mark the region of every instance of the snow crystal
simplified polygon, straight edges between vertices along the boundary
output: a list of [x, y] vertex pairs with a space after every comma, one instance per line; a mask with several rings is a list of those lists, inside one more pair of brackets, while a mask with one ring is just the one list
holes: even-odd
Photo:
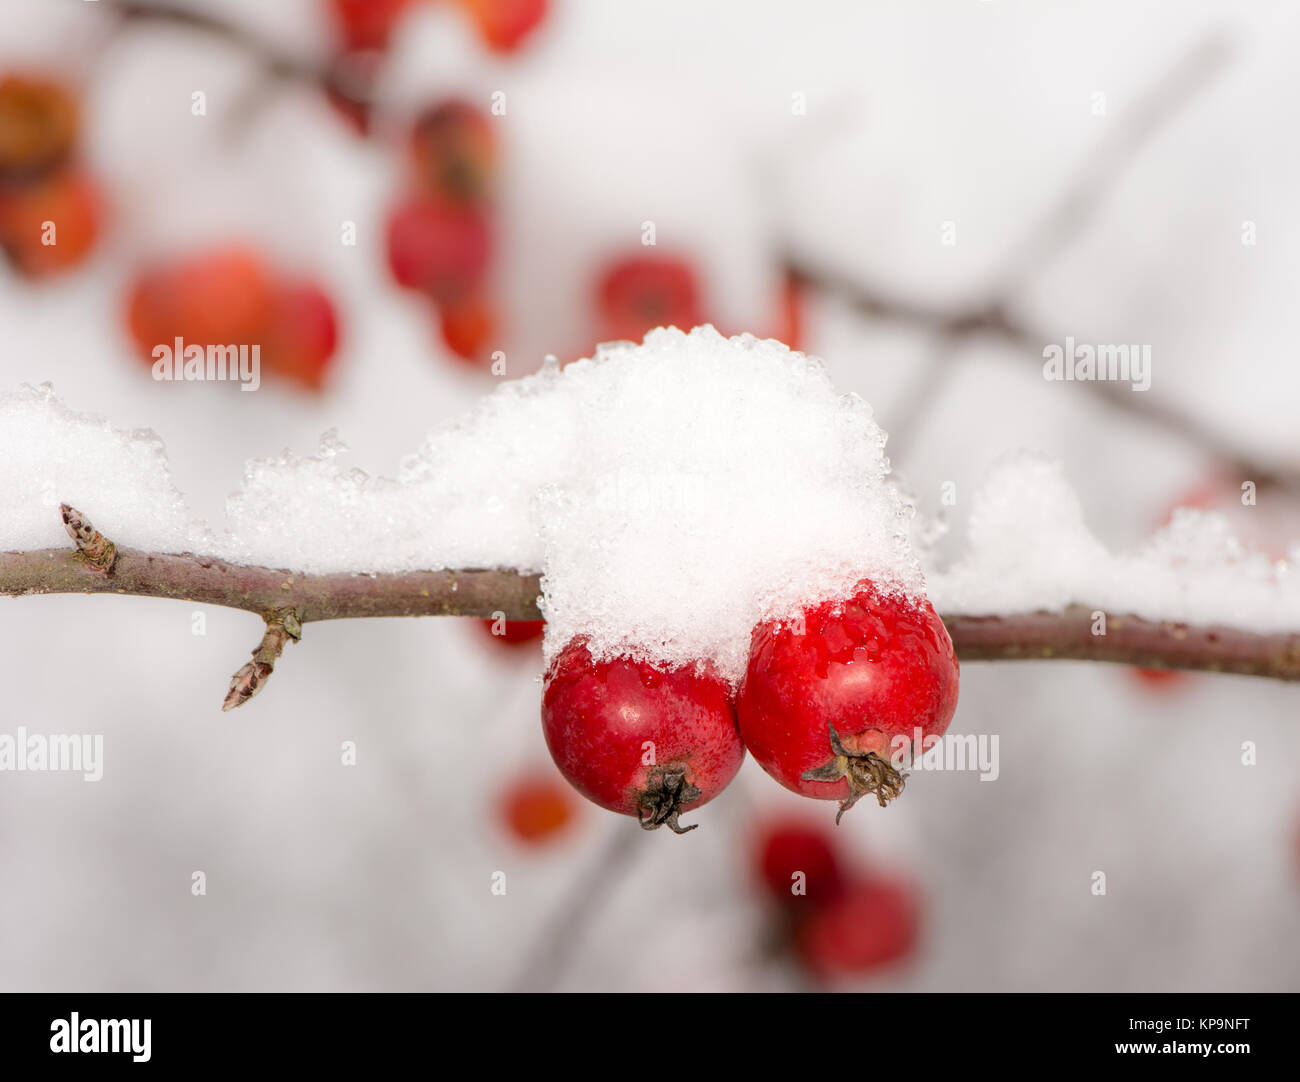
[[207, 539], [201, 528], [191, 521], [184, 500], [172, 483], [162, 442], [151, 430], [116, 431], [104, 419], [71, 411], [58, 402], [48, 384], [0, 394], [0, 550], [13, 551], [67, 546], [69, 541], [57, 509], [64, 501], [85, 511], [95, 526], [122, 546], [171, 551], [204, 546]]
[[1020, 451], [1004, 457], [990, 469], [973, 502], [969, 520], [969, 546], [959, 560], [946, 570], [927, 569], [928, 597], [945, 614], [993, 615], [1059, 609], [1080, 603], [1111, 614], [1126, 613], [1149, 619], [1244, 628], [1263, 632], [1300, 630], [1300, 578], [1293, 567], [1300, 551], [1287, 561], [1276, 561], [1264, 552], [1248, 550], [1232, 535], [1224, 515], [1181, 507], [1168, 524], [1133, 553], [1111, 553], [1088, 531], [1080, 505], [1058, 462]]
[[548, 650], [555, 650], [574, 634], [592, 634], [601, 651], [644, 653], [674, 664], [708, 656], [731, 679], [742, 675], [753, 623], [765, 615], [791, 615], [801, 603], [845, 594], [864, 575], [911, 593], [921, 590], [920, 570], [904, 538], [910, 508], [888, 481], [883, 435], [861, 398], [837, 395], [820, 363], [772, 342], [744, 336], [727, 340], [705, 327], [688, 336], [676, 331], [653, 331], [642, 347], [614, 346], [564, 372], [581, 404], [569, 475], [540, 492]]

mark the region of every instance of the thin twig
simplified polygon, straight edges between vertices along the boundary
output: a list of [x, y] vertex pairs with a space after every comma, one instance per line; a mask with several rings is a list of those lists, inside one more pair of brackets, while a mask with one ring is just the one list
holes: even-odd
[[295, 55], [249, 29], [212, 12], [192, 7], [176, 7], [153, 0], [106, 0], [103, 6], [114, 12], [126, 23], [150, 23], [170, 25], [221, 40], [254, 60], [268, 79], [277, 82], [295, 82], [318, 87], [355, 106], [364, 107], [374, 104], [367, 89], [343, 65], [322, 63]]
[[992, 293], [1004, 301], [1019, 294], [1029, 281], [1069, 249], [1152, 139], [1226, 70], [1233, 50], [1228, 34], [1216, 29], [1192, 45], [1123, 114], [1094, 152], [1088, 155], [1038, 227], [1028, 231], [1019, 250], [1008, 262], [1008, 269]]
[[266, 631], [258, 647], [254, 649], [251, 660], [243, 666], [233, 675], [230, 686], [222, 707], [223, 712], [242, 706], [260, 691], [273, 672], [274, 666], [287, 642], [301, 640], [301, 625], [295, 613], [290, 609], [276, 611], [266, 616]]
[[[1232, 48], [1225, 34], [1215, 31], [1192, 47], [1135, 104], [1070, 183], [1039, 226], [1032, 229], [989, 293], [992, 299], [958, 310], [911, 299], [859, 278], [850, 277], [790, 252], [784, 261], [790, 273], [805, 286], [840, 299], [869, 319], [902, 325], [935, 336], [940, 351], [905, 397], [914, 404], [935, 401], [934, 383], [950, 370], [948, 348], [961, 340], [983, 335], [1003, 340], [1041, 364], [1043, 348], [1054, 340], [1035, 325], [1014, 314], [1014, 298], [1035, 275], [1069, 247], [1106, 199], [1124, 170], [1167, 122], [1225, 68]], [[1300, 491], [1300, 471], [1266, 463], [1233, 443], [1229, 437], [1181, 410], [1148, 394], [1134, 394], [1129, 386], [1094, 380], [1077, 384], [1110, 407], [1166, 432], [1230, 467], [1236, 475], [1259, 485]], [[907, 429], [894, 424], [891, 452], [896, 458]], [[910, 407], [906, 424], [918, 423], [921, 411]]]
[[548, 991], [554, 987], [579, 943], [581, 932], [631, 865], [633, 856], [644, 851], [637, 832], [618, 823], [609, 839], [583, 874], [574, 878], [537, 938], [534, 947], [513, 986], [513, 991], [526, 992]]

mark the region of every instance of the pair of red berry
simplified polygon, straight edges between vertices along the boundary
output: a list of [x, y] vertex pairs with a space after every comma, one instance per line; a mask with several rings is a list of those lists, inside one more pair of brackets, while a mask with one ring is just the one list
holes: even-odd
[[498, 146], [491, 120], [480, 108], [466, 101], [451, 99], [432, 107], [418, 117], [409, 136], [409, 190], [390, 212], [387, 224], [387, 254], [390, 269], [398, 284], [426, 296], [437, 309], [443, 339], [454, 356], [473, 363], [484, 363], [497, 320], [487, 281], [494, 244], [493, 193], [498, 165]]
[[809, 606], [797, 621], [760, 623], [753, 631], [747, 669], [737, 694], [705, 663], [666, 670], [627, 656], [597, 661], [581, 637], [566, 645], [547, 672], [542, 708], [544, 735], [557, 766], [578, 791], [602, 807], [636, 817], [647, 830], [664, 824], [681, 834], [678, 816], [715, 798], [737, 773], [747, 747], [765, 771], [796, 793], [840, 802], [840, 815], [865, 795], [874, 795], [882, 806], [903, 788], [898, 762], [905, 761], [915, 741], [943, 734], [957, 705], [958, 667], [950, 638], [931, 605], [863, 582], [851, 598]]
[[262, 371], [314, 391], [321, 389], [337, 346], [337, 323], [333, 302], [314, 281], [283, 276], [273, 269], [257, 250], [239, 244], [203, 250], [150, 266], [137, 277], [128, 299], [127, 324], [144, 360], [152, 362], [156, 346], [172, 347], [178, 337], [187, 346], [258, 345]]
[[755, 857], [758, 880], [775, 904], [780, 918], [776, 943], [790, 950], [799, 963], [814, 976], [823, 980], [857, 976], [906, 957], [915, 948], [920, 923], [921, 899], [916, 886], [900, 875], [871, 870], [865, 873], [851, 866], [826, 830], [801, 818], [783, 817], [759, 825]]
[[0, 245], [18, 271], [31, 278], [40, 278], [76, 265], [86, 257], [98, 235], [103, 214], [103, 198], [98, 184], [77, 161], [80, 127], [79, 102], [60, 82], [37, 75], [12, 74], [0, 78]]

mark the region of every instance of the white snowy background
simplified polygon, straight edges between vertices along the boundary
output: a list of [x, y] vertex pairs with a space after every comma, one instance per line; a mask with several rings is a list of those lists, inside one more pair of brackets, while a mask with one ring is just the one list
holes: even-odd
[[[1152, 344], [1152, 397], [1193, 414], [1246, 450], [1278, 465], [1300, 459], [1294, 292], [1300, 159], [1293, 134], [1300, 14], [1290, 3], [717, 2], [557, 0], [548, 21], [518, 57], [492, 58], [452, 7], [421, 10], [404, 28], [384, 89], [396, 103], [507, 90], [501, 282], [512, 324], [511, 376], [586, 343], [588, 286], [607, 254], [636, 245], [643, 220], [655, 220], [660, 245], [691, 254], [718, 320], [764, 334], [776, 316], [777, 248], [931, 306], [973, 303], [1003, 281], [1059, 196], [1147, 87], [1212, 31], [1231, 45], [1226, 66], [1131, 156], [1079, 239], [1021, 285], [1014, 300], [1052, 339]], [[523, 851], [501, 832], [493, 808], [502, 776], [546, 759], [537, 717], [540, 653], [496, 651], [466, 620], [379, 621], [310, 625], [257, 701], [223, 716], [219, 699], [260, 632], [250, 615], [208, 608], [205, 636], [191, 634], [193, 606], [149, 599], [50, 597], [0, 603], [0, 667], [7, 684], [0, 730], [103, 732], [103, 781], [44, 774], [0, 774], [0, 987], [7, 990], [508, 988], [613, 833], [635, 825], [584, 806], [577, 829], [551, 849]], [[495, 383], [444, 358], [426, 310], [387, 281], [380, 217], [399, 182], [394, 156], [352, 136], [307, 89], [282, 88], [247, 130], [232, 135], [222, 111], [250, 82], [248, 62], [225, 46], [174, 30], [136, 28], [99, 54], [94, 4], [0, 0], [0, 62], [65, 65], [85, 82], [89, 156], [120, 209], [89, 267], [36, 288], [0, 270], [0, 376], [4, 389], [50, 380], [67, 405], [159, 432], [192, 509], [215, 521], [249, 457], [314, 452], [322, 432], [337, 427], [357, 468], [390, 476], [431, 428], [462, 413]], [[1201, 676], [1155, 691], [1118, 666], [968, 664], [953, 730], [1000, 735], [1001, 778], [924, 774], [888, 810], [862, 806], [839, 829], [859, 861], [904, 870], [926, 891], [924, 940], [914, 961], [861, 985], [873, 989], [1300, 989], [1299, 691], [1262, 680]], [[986, 466], [1009, 448], [1031, 447], [1061, 459], [1095, 533], [1115, 546], [1137, 543], [1215, 465], [1193, 446], [1100, 405], [1081, 385], [1044, 382], [1038, 357], [985, 338], [956, 344], [893, 461], [924, 512], [937, 512], [942, 484], [956, 483], [955, 525]], [[650, 833], [564, 952], [557, 988], [639, 990], [801, 988], [799, 974], [761, 955], [766, 911], [750, 877], [748, 821], [765, 810], [802, 806], [750, 763], [686, 837]], [[125, 338], [121, 299], [134, 257], [238, 232], [325, 279], [340, 300], [346, 340], [327, 394], [152, 383]], [[807, 348], [825, 358], [838, 388], [864, 396], [887, 431], [937, 350], [934, 338], [823, 301], [812, 306]], [[314, 2], [210, 4], [298, 50], [324, 50], [327, 32]], [[360, 244], [338, 243], [343, 219], [358, 222]], [[357, 741], [358, 765], [340, 766], [342, 740]], [[207, 92], [209, 116], [190, 115], [193, 90]], [[190, 895], [192, 871], [207, 873], [207, 896]], [[1258, 744], [1258, 766], [1240, 765], [1245, 740]], [[496, 870], [508, 873], [506, 897], [488, 890]], [[1257, 245], [1240, 243], [1245, 220], [1258, 223]], [[1106, 872], [1108, 895], [1091, 894], [1093, 872]], [[792, 94], [807, 94], [807, 116], [791, 115]], [[943, 222], [956, 223], [957, 245], [941, 244]]]

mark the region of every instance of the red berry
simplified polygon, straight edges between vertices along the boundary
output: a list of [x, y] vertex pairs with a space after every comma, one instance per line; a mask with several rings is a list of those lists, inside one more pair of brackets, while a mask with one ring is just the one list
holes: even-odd
[[596, 662], [583, 639], [575, 639], [566, 646], [548, 670], [542, 704], [543, 731], [552, 756], [564, 777], [585, 797], [610, 810], [637, 817], [644, 828], [653, 829], [665, 823], [677, 834], [694, 828], [678, 826], [678, 816], [715, 798], [737, 773], [744, 755], [726, 683], [704, 666], [663, 670], [626, 657]]
[[207, 251], [149, 269], [138, 278], [129, 300], [128, 319], [132, 334], [146, 359], [158, 344], [172, 345], [174, 338], [183, 338], [186, 345], [260, 345], [267, 331], [275, 301], [273, 277], [261, 256], [248, 248], [234, 246]]
[[454, 99], [443, 102], [421, 114], [414, 124], [410, 138], [410, 151], [415, 178], [422, 190], [447, 202], [483, 202], [489, 194], [497, 165], [496, 135], [489, 117], [485, 112], [469, 102]]
[[0, 244], [18, 270], [30, 277], [37, 278], [73, 267], [84, 260], [98, 237], [103, 210], [101, 193], [95, 181], [81, 172], [61, 171], [14, 188], [0, 188]]
[[424, 292], [438, 301], [451, 301], [461, 299], [475, 292], [483, 279], [488, 263], [491, 245], [488, 219], [476, 208], [450, 205], [425, 197], [418, 197], [400, 204], [390, 215], [387, 228], [387, 250], [390, 267], [396, 280], [405, 287]]
[[260, 356], [270, 371], [312, 390], [320, 390], [336, 350], [338, 336], [337, 321], [333, 303], [320, 287], [309, 281], [277, 284], [273, 292], [268, 326]]
[[487, 635], [495, 642], [506, 646], [515, 647], [535, 643], [542, 638], [545, 628], [545, 620], [503, 620], [483, 619], [479, 625]]
[[484, 365], [490, 358], [490, 348], [496, 329], [496, 322], [494, 310], [478, 291], [461, 299], [443, 302], [439, 307], [439, 319], [441, 332], [445, 345], [458, 358], [475, 365]]
[[917, 731], [924, 746], [926, 738], [943, 735], [957, 705], [958, 665], [948, 633], [929, 603], [882, 592], [866, 581], [848, 601], [823, 603], [803, 610], [801, 625], [768, 621], [759, 625], [753, 633], [747, 670], [737, 700], [737, 716], [745, 744], [763, 768], [788, 789], [813, 797], [842, 801], [837, 819], [862, 796], [873, 792], [882, 806], [901, 791], [904, 777], [890, 760], [898, 748], [910, 749]]
[[795, 817], [771, 822], [758, 832], [757, 863], [760, 880], [774, 899], [783, 904], [804, 902], [819, 905], [837, 896], [843, 887], [842, 873], [834, 841], [823, 828]]
[[60, 84], [41, 76], [11, 74], [0, 78], [0, 181], [7, 183], [28, 181], [62, 165], [73, 151], [79, 131], [79, 110], [77, 100]]
[[576, 811], [570, 789], [551, 773], [526, 775], [515, 779], [508, 784], [500, 798], [500, 814], [506, 830], [518, 840], [526, 844], [535, 845], [551, 841], [572, 823]]
[[393, 32], [398, 22], [420, 0], [328, 0], [345, 48], [349, 50], [385, 50], [390, 43]]
[[694, 271], [685, 260], [655, 255], [637, 255], [618, 261], [606, 271], [598, 285], [597, 297], [604, 340], [640, 341], [648, 330], [661, 326], [674, 326], [687, 330], [702, 322], [700, 301]]
[[482, 37], [489, 47], [500, 52], [511, 52], [518, 48], [523, 39], [528, 36], [545, 15], [548, 7], [547, 0], [460, 0], [461, 5], [469, 14], [476, 24]]
[[915, 948], [919, 925], [919, 901], [911, 886], [888, 880], [869, 880], [849, 885], [842, 894], [808, 916], [797, 928], [795, 944], [798, 957], [813, 974], [823, 979], [857, 976], [906, 956]]
[[795, 274], [785, 274], [781, 289], [779, 317], [772, 336], [794, 350], [803, 349], [804, 327], [804, 292], [801, 280]]
[[1135, 679], [1143, 686], [1151, 690], [1160, 691], [1173, 690], [1188, 681], [1188, 674], [1177, 670], [1159, 669], [1134, 667], [1131, 671]]

